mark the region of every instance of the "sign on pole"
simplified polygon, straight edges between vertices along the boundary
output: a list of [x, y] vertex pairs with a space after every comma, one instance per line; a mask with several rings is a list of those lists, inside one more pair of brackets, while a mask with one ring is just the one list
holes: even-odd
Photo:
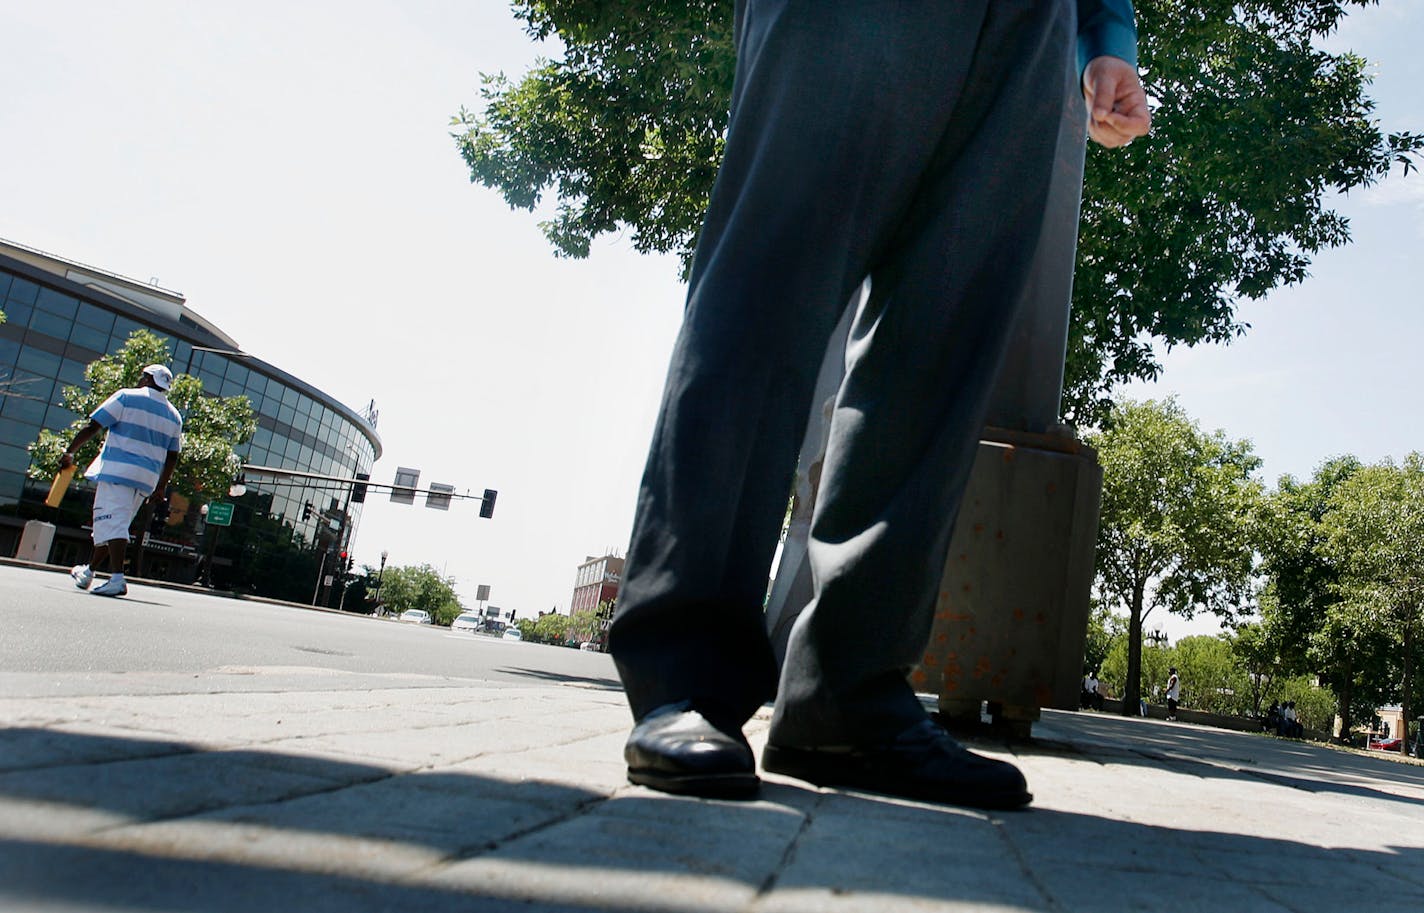
[[455, 490], [454, 486], [441, 483], [431, 483], [427, 495], [426, 504], [427, 508], [448, 510], [451, 502], [451, 496]]
[[481, 584], [477, 586], [476, 602], [484, 602], [488, 600], [490, 595], [490, 586]]
[[404, 467], [397, 467], [390, 499], [393, 503], [414, 504], [415, 490], [418, 486], [420, 470]]
[[214, 502], [209, 504], [206, 519], [207, 524], [215, 526], [231, 526], [234, 509], [234, 504], [230, 502]]

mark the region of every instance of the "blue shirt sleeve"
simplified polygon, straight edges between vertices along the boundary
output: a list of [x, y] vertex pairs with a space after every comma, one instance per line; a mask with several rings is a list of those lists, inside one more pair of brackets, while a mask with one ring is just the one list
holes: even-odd
[[1105, 55], [1119, 57], [1137, 67], [1137, 35], [1132, 0], [1078, 0], [1078, 67], [1080, 75], [1092, 59]]
[[111, 427], [118, 421], [123, 409], [123, 389], [112, 394], [90, 415], [91, 419], [106, 429]]

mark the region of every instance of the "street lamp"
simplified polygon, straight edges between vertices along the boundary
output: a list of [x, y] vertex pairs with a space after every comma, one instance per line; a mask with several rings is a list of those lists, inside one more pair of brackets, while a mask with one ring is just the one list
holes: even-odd
[[377, 585], [374, 597], [374, 602], [378, 610], [381, 606], [380, 599], [380, 594], [383, 581], [383, 575], [388, 557], [388, 551], [383, 549], [380, 555], [380, 562]]

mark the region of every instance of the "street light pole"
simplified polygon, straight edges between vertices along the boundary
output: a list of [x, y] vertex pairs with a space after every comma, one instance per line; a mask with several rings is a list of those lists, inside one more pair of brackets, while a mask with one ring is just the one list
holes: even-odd
[[388, 554], [388, 550], [382, 550], [380, 557], [380, 562], [377, 585], [374, 600], [375, 605], [379, 610], [380, 604], [380, 594], [383, 581], [384, 568], [386, 565]]

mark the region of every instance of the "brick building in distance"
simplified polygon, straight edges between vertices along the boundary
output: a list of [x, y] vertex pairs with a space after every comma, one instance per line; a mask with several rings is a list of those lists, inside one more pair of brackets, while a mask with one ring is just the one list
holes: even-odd
[[[570, 603], [570, 615], [583, 611], [598, 610], [601, 605], [613, 603], [618, 593], [624, 566], [624, 558], [610, 554], [598, 557], [588, 557], [578, 568], [573, 592]], [[599, 639], [600, 646], [604, 642], [611, 617], [611, 611], [605, 611], [602, 621], [602, 633]]]

